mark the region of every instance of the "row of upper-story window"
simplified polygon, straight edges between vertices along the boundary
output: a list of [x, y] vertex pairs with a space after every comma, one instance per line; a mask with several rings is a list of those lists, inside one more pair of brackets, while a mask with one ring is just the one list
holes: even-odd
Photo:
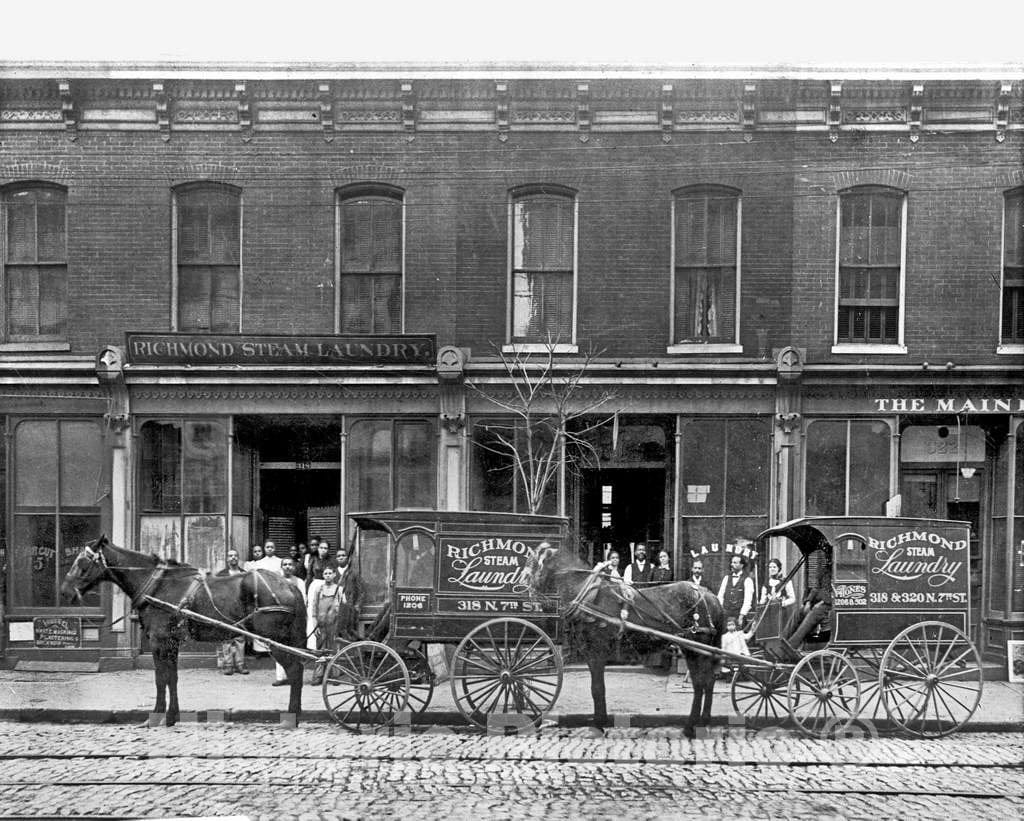
[[[742, 196], [738, 189], [699, 185], [675, 191], [672, 201], [669, 352], [740, 352], [740, 316]], [[861, 186], [839, 192], [834, 303], [834, 351], [903, 352], [906, 253], [907, 195], [901, 190], [877, 186]], [[515, 189], [509, 196], [506, 342], [510, 345], [557, 345], [570, 351], [576, 342], [578, 291], [578, 201], [575, 191], [549, 186]], [[179, 187], [172, 192], [171, 326], [173, 331], [237, 333], [242, 329], [243, 264], [243, 197], [239, 188], [203, 183]], [[404, 329], [405, 217], [403, 191], [389, 186], [365, 185], [338, 190], [336, 203], [335, 330], [340, 333], [400, 333]], [[4, 211], [2, 244], [3, 338], [6, 342], [60, 340], [66, 337], [68, 259], [66, 190], [53, 184], [10, 185], [1, 191]], [[1024, 187], [1003, 193], [1000, 348], [1016, 352], [1024, 342]]]

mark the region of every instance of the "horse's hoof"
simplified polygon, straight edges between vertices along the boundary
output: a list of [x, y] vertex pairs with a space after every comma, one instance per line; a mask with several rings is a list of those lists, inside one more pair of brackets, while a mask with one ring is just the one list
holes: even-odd
[[693, 740], [696, 738], [696, 731], [694, 727], [690, 726], [686, 726], [683, 730], [683, 733], [686, 738]]

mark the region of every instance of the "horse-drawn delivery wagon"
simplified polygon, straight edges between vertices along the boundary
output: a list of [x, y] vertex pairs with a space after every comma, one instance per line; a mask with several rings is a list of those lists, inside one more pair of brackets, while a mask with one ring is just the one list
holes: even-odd
[[983, 681], [980, 656], [969, 638], [969, 526], [966, 522], [926, 519], [867, 517], [815, 517], [791, 521], [766, 530], [757, 538], [764, 553], [769, 539], [788, 540], [800, 550], [800, 559], [786, 581], [803, 572], [808, 590], [830, 588], [831, 608], [824, 606], [819, 625], [807, 638], [814, 649], [804, 653], [790, 642], [778, 600], [770, 603], [759, 616], [754, 635], [759, 650], [758, 657], [740, 665], [732, 680], [732, 703], [739, 713], [762, 719], [781, 718], [788, 714], [807, 733], [819, 735], [842, 730], [859, 717], [887, 717], [894, 725], [918, 736], [937, 737], [957, 731], [974, 714], [980, 700]]

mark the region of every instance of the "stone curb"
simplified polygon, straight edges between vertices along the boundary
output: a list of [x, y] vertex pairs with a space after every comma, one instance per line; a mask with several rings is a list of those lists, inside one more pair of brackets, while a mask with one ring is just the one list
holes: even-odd
[[[26, 708], [22, 709], [0, 709], [0, 721], [26, 723], [133, 724], [145, 724], [157, 717], [149, 711], [141, 710]], [[287, 724], [283, 712], [268, 710], [202, 710], [183, 712], [179, 724], [200, 723], [221, 723], [210, 713], [223, 714], [223, 724]], [[609, 728], [629, 728], [683, 727], [688, 719], [685, 714], [609, 715]], [[452, 711], [429, 711], [412, 717], [412, 725], [418, 727], [440, 726], [471, 727], [460, 713]], [[976, 720], [968, 723], [959, 733], [1024, 733], [1024, 720], [1012, 721], [1008, 720], [996, 721]], [[761, 721], [736, 722], [734, 716], [711, 716], [711, 726], [757, 730], [775, 727], [794, 729], [791, 724]], [[587, 727], [591, 725], [590, 713], [557, 714], [556, 726], [567, 728]], [[325, 724], [333, 723], [326, 711], [319, 709], [304, 712], [300, 723]], [[887, 720], [876, 720], [873, 725], [881, 732], [892, 732], [897, 729]]]

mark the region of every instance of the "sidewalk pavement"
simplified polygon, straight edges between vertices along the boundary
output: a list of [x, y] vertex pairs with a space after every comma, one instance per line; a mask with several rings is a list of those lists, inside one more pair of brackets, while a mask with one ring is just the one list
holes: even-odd
[[[0, 670], [0, 720], [52, 722], [137, 723], [147, 721], [155, 699], [154, 673], [150, 669], [97, 673]], [[274, 670], [266, 661], [258, 661], [249, 675], [224, 676], [214, 669], [183, 669], [179, 671], [179, 700], [184, 720], [205, 720], [211, 711], [224, 711], [226, 721], [278, 722], [287, 706], [288, 687], [273, 687]], [[638, 667], [610, 668], [606, 675], [607, 704], [617, 726], [678, 726], [684, 723], [690, 707], [690, 691], [683, 675]], [[962, 731], [1003, 732], [1024, 730], [1024, 684], [986, 680], [978, 709]], [[589, 675], [586, 669], [566, 668], [562, 689], [550, 718], [560, 726], [584, 726], [590, 722], [592, 710]], [[413, 724], [459, 725], [465, 723], [453, 702], [448, 680], [437, 684], [426, 713], [413, 717]], [[729, 680], [717, 683], [713, 705], [713, 724], [728, 724], [737, 722], [731, 703]], [[305, 686], [303, 696], [303, 721], [329, 722], [320, 687]], [[875, 720], [879, 729], [886, 729], [887, 720]]]

